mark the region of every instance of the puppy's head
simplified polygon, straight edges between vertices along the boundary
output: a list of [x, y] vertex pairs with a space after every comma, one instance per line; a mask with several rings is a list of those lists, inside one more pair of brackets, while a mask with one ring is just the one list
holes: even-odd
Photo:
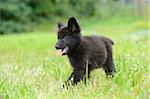
[[58, 29], [57, 36], [58, 40], [55, 46], [56, 49], [59, 50], [60, 50], [60, 54], [62, 55], [66, 55], [67, 54], [76, 47], [76, 46], [80, 41], [80, 28], [75, 18], [74, 17], [70, 17], [72, 18], [69, 18], [67, 26], [63, 25], [62, 23], [58, 23], [57, 25]]

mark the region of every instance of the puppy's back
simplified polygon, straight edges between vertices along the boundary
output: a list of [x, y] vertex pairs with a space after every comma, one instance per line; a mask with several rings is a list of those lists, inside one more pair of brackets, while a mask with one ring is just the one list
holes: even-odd
[[113, 41], [110, 39], [106, 37], [100, 36], [85, 36], [83, 37], [83, 41], [84, 41], [86, 42], [89, 49], [89, 62], [94, 66], [93, 68], [101, 67], [106, 61], [108, 57], [108, 53], [109, 53], [107, 48], [112, 46], [113, 45]]

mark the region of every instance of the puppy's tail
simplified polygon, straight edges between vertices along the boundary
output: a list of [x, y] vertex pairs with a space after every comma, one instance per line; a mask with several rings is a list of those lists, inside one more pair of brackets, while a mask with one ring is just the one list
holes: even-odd
[[110, 41], [112, 45], [114, 45], [116, 44], [111, 40]]
[[115, 45], [115, 44], [112, 40], [108, 38], [109, 42], [113, 45]]

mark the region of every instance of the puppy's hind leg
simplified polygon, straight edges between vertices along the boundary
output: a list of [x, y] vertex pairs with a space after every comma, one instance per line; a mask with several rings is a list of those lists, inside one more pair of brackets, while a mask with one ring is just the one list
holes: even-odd
[[103, 68], [107, 76], [109, 75], [113, 76], [115, 72], [116, 72], [115, 67], [113, 60], [112, 50], [112, 46], [110, 45], [111, 46], [106, 46], [107, 50], [107, 59], [104, 65], [103, 64]]
[[103, 68], [107, 76], [111, 75], [113, 78], [115, 71], [116, 73], [115, 67], [113, 62], [111, 62], [107, 61], [103, 66]]

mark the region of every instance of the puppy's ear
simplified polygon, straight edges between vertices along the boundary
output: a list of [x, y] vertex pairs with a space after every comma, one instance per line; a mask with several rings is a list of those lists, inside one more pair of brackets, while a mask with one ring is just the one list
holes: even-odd
[[68, 26], [71, 31], [74, 32], [80, 32], [80, 28], [75, 18], [74, 17], [70, 17], [72, 18], [69, 18], [68, 22]]
[[57, 22], [57, 25], [58, 29], [62, 29], [60, 28], [64, 26], [63, 23]]

